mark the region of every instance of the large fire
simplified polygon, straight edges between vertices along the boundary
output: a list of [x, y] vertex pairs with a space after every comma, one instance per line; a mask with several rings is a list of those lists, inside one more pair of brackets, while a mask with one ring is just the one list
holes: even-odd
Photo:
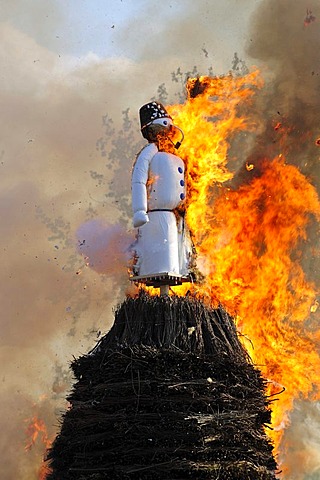
[[[313, 329], [312, 334], [305, 327], [305, 323], [317, 310], [315, 286], [307, 281], [301, 265], [301, 246], [307, 239], [306, 229], [312, 217], [320, 218], [320, 205], [315, 189], [304, 175], [295, 166], [287, 164], [281, 151], [275, 158], [256, 158], [258, 169], [253, 160], [241, 159], [247, 171], [253, 174], [250, 181], [236, 189], [232, 189], [227, 182], [233, 175], [227, 167], [230, 142], [238, 131], [251, 132], [258, 128], [244, 113], [255, 93], [263, 84], [259, 72], [255, 71], [243, 77], [228, 76], [216, 78], [203, 77], [189, 80], [187, 86], [189, 97], [184, 105], [174, 105], [168, 108], [175, 121], [185, 132], [185, 139], [178, 154], [185, 160], [188, 174], [188, 199], [187, 222], [192, 231], [199, 256], [199, 265], [207, 277], [201, 286], [195, 287], [196, 291], [214, 303], [221, 302], [236, 319], [246, 346], [254, 362], [270, 381], [268, 394], [273, 395], [284, 388], [285, 390], [273, 404], [273, 429], [270, 434], [278, 451], [284, 430], [289, 423], [289, 414], [296, 398], [319, 399], [318, 386], [320, 382], [320, 358], [315, 346], [320, 337], [320, 330]], [[177, 289], [182, 295], [189, 285]]]
[[[287, 163], [282, 151], [274, 158], [245, 159], [239, 151], [235, 160], [242, 163], [250, 179], [237, 188], [232, 188], [230, 182], [233, 176], [231, 169], [230, 144], [237, 134], [254, 133], [259, 127], [246, 112], [256, 92], [264, 86], [258, 70], [241, 77], [228, 76], [216, 78], [203, 77], [188, 80], [187, 88], [189, 95], [185, 103], [168, 107], [169, 112], [186, 135], [178, 154], [185, 160], [188, 179], [187, 222], [192, 232], [199, 258], [199, 268], [206, 275], [202, 285], [186, 284], [175, 289], [175, 293], [184, 294], [188, 289], [192, 289], [213, 304], [221, 303], [235, 318], [244, 343], [253, 360], [269, 381], [268, 395], [277, 400], [273, 403], [273, 430], [268, 430], [278, 452], [285, 428], [290, 424], [289, 415], [296, 399], [305, 398], [314, 400], [319, 398], [320, 357], [315, 346], [320, 339], [320, 331], [312, 323], [312, 315], [319, 311], [315, 288], [307, 279], [301, 265], [301, 245], [307, 241], [307, 227], [313, 217], [320, 218], [320, 204], [315, 189], [305, 176], [294, 166]], [[44, 424], [35, 417], [28, 427], [30, 440], [27, 449], [29, 450], [40, 437], [47, 448], [49, 444]], [[282, 123], [278, 122], [270, 128], [285, 133]], [[40, 470], [38, 479], [46, 479], [46, 471]], [[305, 329], [307, 319], [313, 328]], [[281, 464], [282, 471], [286, 473], [286, 465]]]

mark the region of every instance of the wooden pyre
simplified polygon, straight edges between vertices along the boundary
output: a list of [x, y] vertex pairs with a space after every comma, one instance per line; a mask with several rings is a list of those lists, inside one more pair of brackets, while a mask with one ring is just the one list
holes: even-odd
[[162, 296], [150, 296], [142, 292], [138, 297], [126, 299], [116, 310], [114, 326], [98, 343], [92, 351], [73, 362], [72, 369], [77, 380], [69, 397], [70, 408], [64, 415], [60, 431], [48, 455], [48, 462], [52, 470], [47, 480], [162, 480], [179, 479], [268, 480], [275, 479], [276, 464], [272, 452], [273, 447], [264, 430], [264, 425], [270, 423], [270, 403], [265, 393], [266, 383], [258, 369], [254, 367], [239, 340], [233, 320], [222, 308], [210, 308], [194, 297]]

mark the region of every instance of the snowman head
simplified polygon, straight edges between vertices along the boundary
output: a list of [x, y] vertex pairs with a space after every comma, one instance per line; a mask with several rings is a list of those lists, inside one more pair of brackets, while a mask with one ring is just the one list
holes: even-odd
[[145, 138], [150, 142], [157, 142], [159, 137], [167, 137], [174, 144], [175, 148], [179, 148], [182, 140], [176, 144], [171, 139], [174, 135], [174, 130], [176, 129], [180, 131], [183, 137], [183, 133], [180, 128], [174, 125], [172, 118], [168, 113], [163, 105], [159, 102], [154, 101], [146, 104], [141, 107], [139, 112], [140, 116], [141, 132], [144, 138]]

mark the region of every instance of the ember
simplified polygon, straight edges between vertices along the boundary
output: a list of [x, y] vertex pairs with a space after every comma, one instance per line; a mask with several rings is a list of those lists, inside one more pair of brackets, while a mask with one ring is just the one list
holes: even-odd
[[254, 165], [251, 163], [246, 162], [246, 167], [247, 171], [250, 171], [254, 169]]

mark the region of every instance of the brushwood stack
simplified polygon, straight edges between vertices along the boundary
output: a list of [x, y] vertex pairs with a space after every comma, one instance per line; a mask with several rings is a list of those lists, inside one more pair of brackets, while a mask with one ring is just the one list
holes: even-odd
[[72, 368], [77, 381], [68, 399], [71, 406], [64, 416], [60, 432], [47, 456], [52, 471], [47, 478], [51, 480], [161, 480], [180, 479], [275, 480], [276, 463], [272, 453], [273, 446], [265, 434], [264, 426], [270, 423], [270, 403], [265, 394], [265, 382], [258, 369], [253, 366], [239, 340], [233, 320], [221, 307], [213, 309], [193, 297], [151, 296], [144, 293], [135, 298], [128, 298], [116, 309], [114, 326], [88, 354], [73, 361]]

